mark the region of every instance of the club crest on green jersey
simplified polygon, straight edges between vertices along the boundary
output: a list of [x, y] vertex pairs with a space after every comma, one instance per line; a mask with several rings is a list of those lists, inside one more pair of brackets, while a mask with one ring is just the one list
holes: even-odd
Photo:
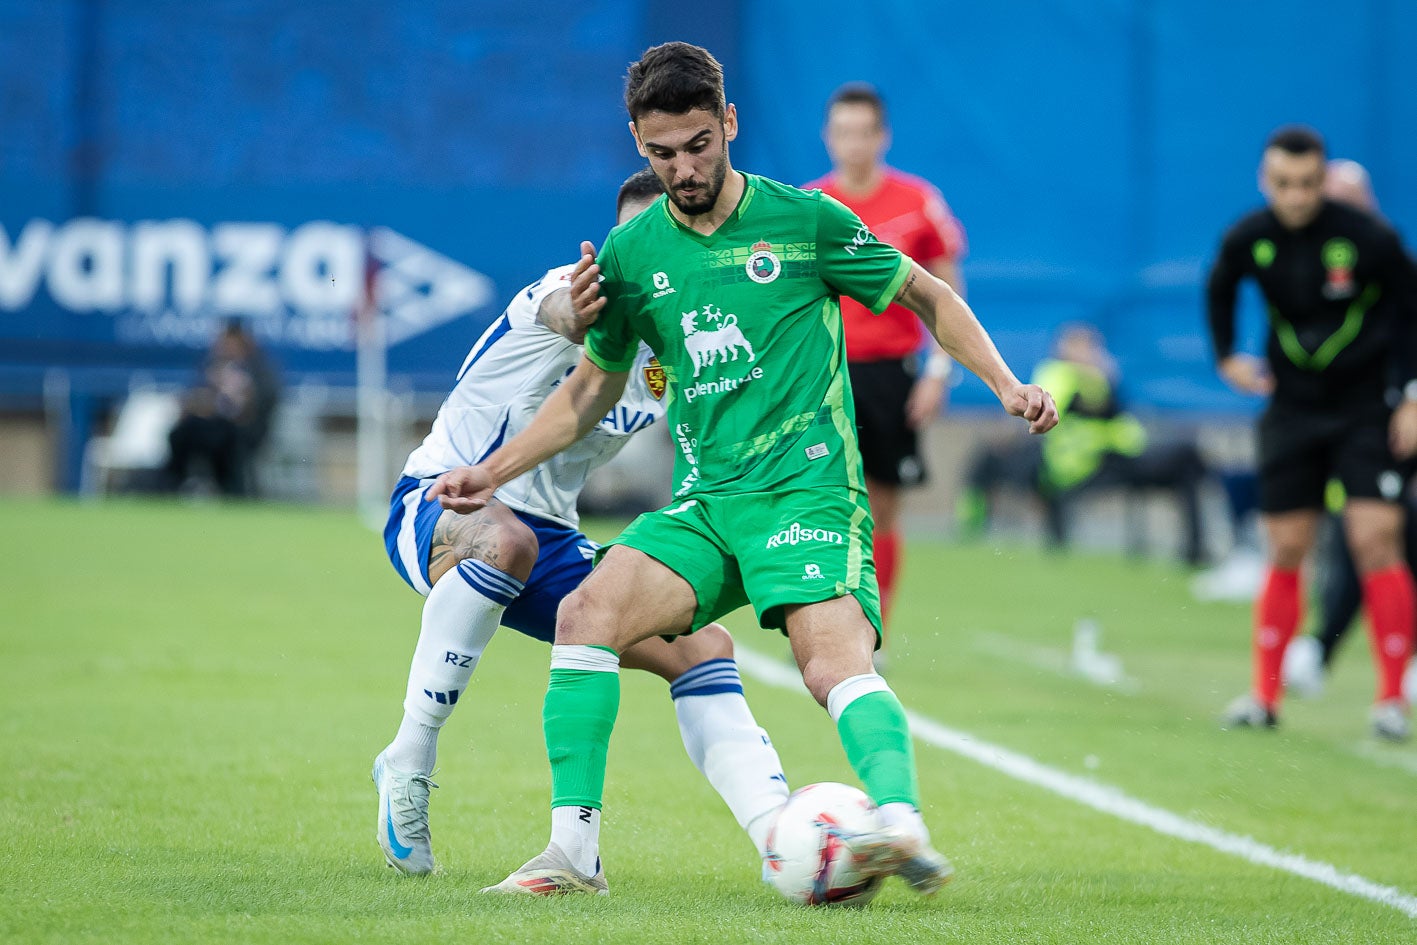
[[766, 241], [760, 241], [751, 247], [751, 254], [747, 260], [745, 266], [746, 273], [751, 280], [760, 284], [768, 284], [777, 279], [782, 269], [780, 259], [772, 250], [771, 244]]

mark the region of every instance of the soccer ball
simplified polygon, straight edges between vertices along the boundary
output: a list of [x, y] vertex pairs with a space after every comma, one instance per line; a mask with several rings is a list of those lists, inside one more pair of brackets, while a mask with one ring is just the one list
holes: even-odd
[[769, 883], [788, 900], [808, 905], [864, 905], [874, 898], [882, 885], [882, 876], [863, 876], [851, 851], [846, 846], [841, 836], [873, 832], [880, 829], [877, 808], [863, 792], [845, 784], [825, 782], [804, 786], [791, 794], [769, 830], [765, 860]]

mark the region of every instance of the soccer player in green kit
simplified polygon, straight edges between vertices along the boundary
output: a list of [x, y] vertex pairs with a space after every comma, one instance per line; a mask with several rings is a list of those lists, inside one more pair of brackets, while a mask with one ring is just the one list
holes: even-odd
[[560, 607], [543, 718], [553, 783], [551, 842], [545, 850], [488, 892], [541, 894], [608, 891], [597, 849], [607, 748], [619, 705], [619, 652], [650, 636], [689, 632], [745, 604], [752, 604], [762, 626], [785, 631], [807, 687], [835, 721], [848, 759], [880, 811], [880, 831], [844, 839], [870, 875], [899, 875], [921, 894], [935, 893], [951, 876], [951, 865], [932, 848], [920, 813], [915, 763], [904, 709], [870, 661], [880, 637], [879, 602], [871, 555], [872, 524], [855, 435], [838, 297], [845, 293], [879, 313], [895, 300], [914, 310], [949, 354], [984, 380], [1008, 411], [1042, 434], [1057, 423], [1056, 407], [1044, 389], [1018, 381], [966, 304], [944, 283], [874, 236], [848, 209], [817, 191], [808, 192], [732, 169], [727, 145], [737, 134], [736, 110], [724, 100], [722, 66], [705, 50], [682, 42], [650, 48], [629, 70], [625, 94], [635, 145], [665, 185], [667, 197], [608, 235], [600, 254], [587, 242], [570, 286], [574, 313], [589, 324], [583, 358], [526, 429], [478, 465], [450, 470], [427, 493], [455, 512], [479, 509], [498, 486], [571, 444], [604, 416], [620, 397], [640, 337], [656, 352], [670, 381], [669, 423], [677, 443], [674, 499], [668, 507], [641, 516], [607, 547], [593, 573]]

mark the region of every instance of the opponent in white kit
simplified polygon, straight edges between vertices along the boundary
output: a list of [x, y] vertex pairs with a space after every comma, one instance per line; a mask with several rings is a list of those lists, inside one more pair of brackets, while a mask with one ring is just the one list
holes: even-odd
[[[372, 777], [379, 791], [377, 838], [389, 863], [405, 874], [425, 874], [436, 870], [427, 818], [438, 734], [466, 688], [483, 650], [500, 624], [552, 643], [557, 606], [590, 572], [595, 545], [578, 531], [577, 499], [589, 473], [611, 459], [633, 433], [664, 420], [665, 375], [643, 344], [624, 397], [590, 434], [563, 453], [498, 489], [491, 504], [469, 515], [447, 511], [424, 495], [439, 475], [455, 467], [475, 464], [525, 427], [542, 403], [579, 361], [585, 328], [571, 314], [569, 265], [552, 270], [522, 291], [471, 348], [426, 440], [409, 457], [393, 494], [384, 542], [398, 575], [427, 598], [408, 680], [403, 719], [395, 739], [375, 760]], [[762, 853], [771, 816], [787, 799], [788, 789], [778, 756], [745, 702], [728, 631], [713, 623], [689, 637], [647, 640], [622, 653], [620, 664], [653, 672], [668, 680], [685, 748]], [[660, 181], [646, 168], [622, 184], [617, 203], [617, 222], [626, 222], [662, 194]], [[597, 869], [589, 883], [565, 890], [565, 871], [523, 878], [527, 893], [607, 890], [603, 872]], [[600, 811], [565, 809], [572, 816], [598, 816]]]

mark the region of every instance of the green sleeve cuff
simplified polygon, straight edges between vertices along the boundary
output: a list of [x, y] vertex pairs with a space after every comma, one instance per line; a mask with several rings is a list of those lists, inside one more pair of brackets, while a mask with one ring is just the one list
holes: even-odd
[[610, 373], [624, 373], [629, 371], [633, 366], [635, 359], [635, 352], [632, 351], [630, 357], [622, 361], [615, 361], [602, 356], [594, 350], [588, 343], [583, 350], [586, 357], [603, 370]]
[[870, 307], [872, 313], [878, 315], [885, 311], [894, 300], [896, 295], [904, 284], [912, 269], [913, 264], [911, 258], [902, 254], [898, 268], [892, 279]]

